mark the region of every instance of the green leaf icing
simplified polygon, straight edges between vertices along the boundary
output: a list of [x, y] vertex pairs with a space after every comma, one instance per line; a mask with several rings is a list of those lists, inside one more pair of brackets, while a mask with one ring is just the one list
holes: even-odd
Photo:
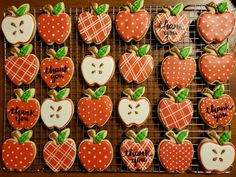
[[145, 91], [145, 87], [139, 87], [134, 93], [132, 96], [132, 99], [135, 100], [139, 99], [144, 93]]
[[53, 14], [56, 15], [57, 15], [62, 12], [64, 7], [64, 3], [60, 2], [57, 4], [56, 4], [52, 11]]
[[227, 9], [228, 7], [227, 2], [222, 2], [218, 4], [217, 7], [217, 11], [220, 13], [224, 13]]
[[27, 9], [28, 4], [24, 4], [22, 5], [16, 10], [16, 14], [17, 16], [21, 16], [25, 14]]
[[216, 89], [214, 89], [213, 97], [215, 98], [219, 98], [223, 95], [224, 91], [224, 85], [222, 84], [218, 86], [217, 85]]
[[106, 86], [101, 86], [103, 87], [99, 87], [92, 96], [92, 98], [99, 99], [106, 91]]
[[146, 54], [149, 50], [150, 49], [150, 45], [146, 44], [147, 45], [144, 45], [139, 48], [138, 48], [137, 52], [139, 56], [143, 57], [145, 54], [146, 56]]
[[24, 45], [20, 50], [19, 54], [17, 54], [21, 57], [24, 57], [25, 55], [29, 53], [29, 52], [32, 48], [32, 44], [26, 44], [28, 45]]
[[61, 59], [61, 58], [66, 56], [68, 51], [68, 47], [63, 47], [59, 49], [56, 53], [55, 58], [57, 59]]
[[137, 12], [138, 11], [142, 8], [144, 4], [144, 0], [137, 0], [133, 3], [131, 11], [133, 12]]
[[180, 55], [182, 59], [186, 59], [188, 57], [192, 50], [192, 47], [187, 47], [185, 48], [180, 51]]
[[137, 135], [136, 139], [134, 140], [139, 143], [140, 143], [147, 137], [148, 129], [149, 128], [145, 128], [141, 130], [140, 131]]
[[21, 99], [23, 102], [27, 102], [28, 100], [31, 96], [31, 91], [33, 90], [29, 89], [23, 93], [21, 97]]
[[109, 5], [107, 4], [103, 4], [101, 5], [97, 8], [95, 10], [96, 14], [99, 15], [100, 15], [107, 12], [109, 8]]
[[62, 131], [59, 135], [57, 139], [58, 143], [61, 144], [64, 142], [67, 137], [67, 132], [66, 131]]
[[177, 16], [183, 9], [183, 3], [178, 3], [174, 8], [173, 7], [171, 11], [172, 15], [173, 16]]
[[184, 140], [188, 135], [188, 131], [186, 130], [182, 130], [178, 135], [176, 138], [177, 143], [182, 144]]
[[107, 55], [110, 51], [110, 45], [107, 45], [103, 46], [99, 51], [98, 49], [97, 55], [100, 59], [101, 58]]
[[107, 131], [105, 130], [101, 130], [103, 131], [98, 132], [95, 137], [95, 143], [98, 143], [104, 139], [105, 139], [106, 135], [107, 135]]
[[183, 89], [181, 89], [176, 96], [176, 101], [177, 103], [181, 103], [188, 95], [189, 91], [189, 89], [185, 88]]
[[19, 143], [22, 144], [24, 143], [31, 138], [32, 134], [32, 131], [27, 131], [25, 132], [24, 132], [18, 140]]
[[220, 136], [219, 141], [222, 146], [223, 145], [231, 139], [231, 131], [226, 131]]
[[223, 56], [224, 56], [227, 51], [228, 47], [228, 43], [226, 42], [221, 45], [219, 47], [217, 53], [218, 51], [218, 55]]
[[65, 88], [61, 90], [57, 93], [56, 98], [58, 100], [62, 100], [66, 98], [69, 94], [69, 88]]

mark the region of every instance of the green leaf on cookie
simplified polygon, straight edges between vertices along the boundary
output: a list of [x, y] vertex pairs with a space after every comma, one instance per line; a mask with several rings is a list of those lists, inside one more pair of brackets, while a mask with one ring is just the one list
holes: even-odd
[[191, 53], [192, 51], [192, 47], [187, 47], [185, 48], [180, 51], [180, 55], [182, 59], [186, 59]]
[[62, 100], [66, 98], [69, 94], [70, 93], [70, 89], [69, 88], [65, 88], [61, 90], [57, 93], [56, 98], [58, 100]]
[[188, 130], [181, 130], [183, 131], [179, 132], [176, 138], [177, 143], [182, 144], [185, 139], [188, 135]]
[[92, 96], [92, 98], [99, 99], [106, 91], [106, 86], [101, 86], [103, 87], [99, 87]]
[[224, 43], [218, 47], [218, 48], [217, 52], [219, 56], [224, 56], [227, 51], [228, 47], [228, 43], [226, 42]]
[[139, 88], [135, 90], [134, 94], [132, 95], [132, 99], [135, 100], [139, 99], [144, 93], [145, 91], [145, 87], [139, 87]]
[[223, 95], [224, 91], [224, 85], [222, 84], [220, 85], [218, 85], [213, 91], [213, 97], [215, 98], [219, 98]]
[[188, 96], [189, 90], [190, 89], [184, 88], [182, 89], [177, 93], [176, 98], [176, 102], [179, 103], [180, 103]]
[[145, 139], [147, 136], [148, 132], [148, 128], [145, 128], [139, 131], [135, 140], [136, 142], [141, 143], [144, 139], [145, 141]]
[[231, 139], [231, 131], [224, 131], [226, 132], [222, 132], [224, 133], [220, 136], [219, 141], [221, 145], [223, 145]]
[[222, 2], [217, 5], [217, 10], [219, 13], [223, 13], [227, 10], [228, 6], [227, 2]]
[[98, 143], [105, 139], [105, 138], [107, 135], [107, 131], [105, 130], [101, 130], [103, 131], [98, 132], [95, 137], [95, 142]]
[[110, 50], [110, 45], [106, 45], [104, 46], [98, 50], [97, 55], [100, 59], [101, 58], [109, 54]]
[[68, 138], [70, 133], [70, 129], [69, 128], [65, 128], [67, 129], [62, 130], [60, 134], [58, 135], [57, 142], [60, 144], [64, 143], [64, 141]]
[[33, 133], [32, 130], [31, 130], [24, 132], [20, 137], [18, 140], [19, 143], [22, 144], [29, 140], [32, 136]]
[[109, 8], [109, 5], [107, 4], [103, 4], [101, 5], [95, 9], [96, 14], [99, 15], [100, 15], [107, 12]]
[[28, 12], [29, 8], [29, 4], [25, 4], [21, 5], [16, 11], [16, 15], [18, 16], [21, 16]]
[[59, 49], [56, 53], [55, 57], [56, 59], [60, 59], [66, 56], [68, 51], [68, 47], [63, 47]]
[[172, 16], [177, 16], [183, 9], [183, 3], [179, 3], [174, 7], [172, 8], [171, 12]]
[[55, 5], [52, 11], [53, 14], [56, 15], [57, 15], [63, 12], [65, 7], [63, 2], [59, 2], [59, 3]]
[[150, 45], [148, 44], [146, 44], [144, 45], [139, 48], [138, 48], [137, 52], [140, 57], [143, 57], [145, 54], [146, 56], [146, 54], [149, 50], [150, 49]]
[[138, 11], [142, 8], [144, 4], [144, 0], [137, 0], [133, 3], [131, 11], [133, 12], [137, 12]]
[[18, 55], [21, 57], [23, 57], [28, 54], [31, 53], [31, 52], [33, 48], [32, 44], [27, 44], [23, 46], [20, 50]]

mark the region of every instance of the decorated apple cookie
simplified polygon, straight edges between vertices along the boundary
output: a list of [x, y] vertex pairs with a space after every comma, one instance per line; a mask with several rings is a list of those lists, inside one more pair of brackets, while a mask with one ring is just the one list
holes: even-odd
[[143, 10], [144, 0], [137, 0], [132, 4], [128, 2], [126, 6], [124, 8], [125, 10], [120, 11], [116, 16], [115, 24], [116, 26], [117, 31], [120, 37], [126, 42], [130, 42], [131, 40], [140, 41], [146, 34], [149, 28], [150, 24], [150, 15], [144, 8]]
[[207, 172], [213, 172], [222, 173], [229, 169], [232, 165], [235, 159], [235, 146], [231, 143], [229, 141], [231, 138], [231, 132], [229, 131], [225, 131], [221, 134], [219, 135], [213, 130], [212, 130], [208, 132], [208, 136], [211, 138], [206, 138], [201, 141], [198, 147], [198, 159], [205, 170]]
[[7, 41], [13, 45], [27, 44], [31, 42], [35, 35], [36, 31], [36, 22], [35, 17], [31, 14], [29, 13], [30, 9], [30, 5], [28, 4], [24, 4], [17, 8], [14, 6], [12, 6], [7, 9], [8, 11], [11, 15], [7, 15], [3, 20], [1, 25], [3, 33]]
[[147, 169], [152, 163], [155, 153], [154, 145], [151, 140], [147, 138], [148, 130], [148, 128], [145, 128], [141, 130], [136, 134], [133, 130], [129, 130], [126, 134], [129, 139], [125, 139], [122, 143], [120, 149], [121, 156], [123, 161], [128, 168], [132, 171], [139, 170], [143, 171]]
[[19, 86], [23, 84], [30, 84], [35, 78], [38, 73], [39, 67], [39, 62], [38, 57], [31, 53], [33, 49], [33, 48], [32, 44], [26, 44], [20, 49], [16, 47], [12, 47], [11, 52], [14, 55], [9, 57], [8, 57], [5, 62], [5, 70], [6, 74], [11, 81], [16, 85]]
[[156, 37], [161, 44], [164, 44], [169, 43], [174, 44], [180, 42], [188, 31], [189, 25], [189, 21], [186, 15], [182, 14], [183, 8], [183, 3], [178, 3], [177, 5], [173, 7], [173, 8], [169, 6], [167, 7], [162, 7], [163, 12], [162, 13], [158, 13], [155, 18], [153, 24], [153, 30]]
[[110, 51], [110, 45], [105, 45], [98, 50], [97, 47], [93, 46], [88, 49], [89, 51], [92, 55], [88, 55], [82, 60], [81, 67], [82, 74], [85, 80], [88, 85], [92, 86], [96, 84], [102, 86], [100, 85], [104, 85], [113, 77], [115, 70], [115, 62], [113, 57], [109, 55], [108, 55]]
[[13, 171], [15, 170], [20, 172], [24, 171], [28, 168], [30, 167], [34, 160], [37, 152], [37, 150], [36, 146], [34, 142], [30, 141], [31, 136], [32, 138], [33, 131], [29, 130], [21, 134], [20, 131], [16, 130], [11, 133], [11, 134], [13, 138], [8, 139], [3, 143], [2, 148], [2, 160], [4, 165], [9, 171]]
[[103, 171], [108, 168], [112, 161], [113, 157], [113, 149], [112, 145], [109, 140], [105, 139], [107, 135], [107, 131], [105, 130], [100, 131], [96, 135], [95, 129], [91, 129], [87, 131], [89, 138], [90, 139], [86, 139], [81, 142], [78, 148], [78, 154], [80, 161], [85, 169], [89, 172], [91, 172], [95, 170], [98, 171]]
[[211, 42], [221, 43], [228, 38], [233, 31], [234, 30], [235, 22], [235, 18], [233, 13], [228, 11], [227, 2], [222, 2], [216, 5], [214, 2], [212, 2], [206, 5], [207, 11], [200, 14], [197, 21], [197, 29], [200, 36], [206, 43], [213, 43]]
[[18, 129], [19, 130], [24, 128], [25, 129], [31, 129], [37, 122], [40, 115], [40, 104], [37, 99], [33, 98], [35, 94], [35, 89], [32, 88], [25, 91], [25, 92], [21, 89], [15, 89], [14, 91], [17, 98], [15, 99], [11, 99], [7, 104], [7, 117], [10, 124], [14, 129]]
[[50, 57], [42, 60], [40, 67], [41, 76], [48, 87], [53, 88], [57, 87], [57, 86], [61, 87], [61, 88], [66, 86], [69, 83], [73, 76], [74, 70], [74, 64], [71, 58], [67, 57], [66, 56], [68, 51], [68, 47], [61, 47], [57, 52], [53, 49], [48, 50], [46, 54]]
[[182, 88], [186, 88], [192, 81], [195, 75], [196, 71], [196, 63], [194, 58], [188, 56], [190, 55], [192, 51], [192, 47], [187, 47], [181, 50], [179, 50], [176, 46], [172, 48], [171, 47], [170, 53], [173, 55], [168, 56], [162, 61], [161, 70], [162, 77], [165, 83], [169, 88], [173, 88], [177, 87]]
[[110, 33], [112, 25], [111, 24], [111, 19], [109, 15], [108, 16], [109, 5], [107, 4], [103, 4], [99, 6], [98, 5], [97, 3], [92, 3], [91, 12], [91, 13], [87, 11], [82, 12], [78, 17], [78, 30], [81, 36], [85, 43], [89, 44], [93, 42], [94, 43], [97, 45], [102, 43], [102, 42], [106, 40]]
[[145, 91], [145, 87], [138, 87], [134, 92], [129, 88], [126, 89], [122, 92], [128, 97], [122, 97], [118, 104], [118, 112], [120, 117], [122, 121], [125, 125], [127, 127], [129, 127], [133, 125], [138, 126], [138, 127], [144, 124], [149, 116], [151, 112], [151, 104], [147, 98], [141, 96], [143, 95]]
[[201, 99], [198, 105], [198, 107], [200, 115], [206, 124], [208, 124], [210, 127], [215, 128], [219, 126], [226, 126], [231, 123], [232, 120], [235, 112], [235, 105], [233, 99], [229, 96], [230, 95], [224, 94], [224, 85], [222, 84], [217, 86], [216, 86], [214, 90], [213, 91], [208, 88], [203, 89], [202, 92], [203, 95], [208, 96], [206, 97]]
[[70, 138], [68, 138], [70, 134], [70, 130], [71, 129], [67, 128], [63, 130], [58, 134], [57, 131], [54, 131], [48, 135], [51, 140], [46, 143], [43, 150], [43, 157], [46, 164], [53, 172], [66, 171], [67, 171], [71, 168], [74, 163], [76, 156], [76, 145], [74, 140]]
[[64, 88], [58, 92], [55, 90], [54, 89], [49, 91], [48, 94], [51, 98], [46, 98], [43, 102], [41, 106], [41, 116], [42, 120], [46, 126], [47, 127], [50, 129], [57, 128], [57, 129], [61, 129], [67, 126], [67, 125], [71, 120], [73, 116], [74, 112], [74, 105], [71, 99], [67, 98], [70, 92], [70, 89], [68, 88]]
[[180, 131], [177, 135], [171, 130], [166, 133], [166, 136], [170, 139], [165, 139], [161, 141], [158, 147], [158, 155], [160, 162], [167, 172], [174, 172], [183, 173], [187, 170], [191, 163], [194, 154], [194, 150], [193, 145], [189, 140], [185, 140], [188, 136], [189, 131], [188, 130], [184, 130]]
[[185, 98], [188, 96], [189, 90], [186, 88], [184, 88], [180, 90], [177, 94], [171, 89], [165, 92], [165, 93], [169, 98], [162, 98], [158, 105], [158, 114], [161, 121], [167, 130], [175, 129], [180, 130], [186, 127], [190, 122], [193, 116], [194, 111], [192, 102], [188, 99]]
[[111, 99], [106, 95], [104, 95], [106, 91], [106, 86], [103, 86], [94, 91], [90, 88], [85, 90], [84, 93], [87, 97], [81, 98], [78, 103], [77, 108], [78, 115], [81, 120], [87, 127], [91, 128], [96, 125], [100, 127], [101, 127], [106, 124], [106, 123], [109, 119], [111, 115], [113, 106]]
[[51, 6], [53, 5], [47, 4], [43, 7], [43, 9], [46, 13], [39, 15], [38, 20], [38, 31], [40, 35], [43, 40], [47, 45], [51, 45], [54, 43], [61, 44], [65, 42], [69, 35], [71, 31], [71, 20], [69, 15], [65, 13], [65, 7], [63, 2], [60, 2], [53, 7]]
[[226, 42], [217, 47], [217, 48], [209, 44], [204, 49], [206, 53], [201, 56], [199, 60], [199, 69], [201, 73], [202, 76], [207, 83], [212, 84], [216, 82], [221, 83], [223, 83], [227, 81], [233, 73], [235, 69], [236, 61], [236, 59], [233, 54], [227, 53], [228, 43]]
[[147, 54], [150, 48], [150, 47], [149, 43], [138, 48], [136, 46], [132, 45], [129, 47], [129, 53], [124, 53], [121, 57], [119, 61], [119, 69], [121, 74], [126, 81], [126, 82], [130, 83], [134, 81], [135, 82], [138, 84], [139, 84], [145, 81], [151, 74], [153, 70], [154, 65], [154, 61], [152, 56]]

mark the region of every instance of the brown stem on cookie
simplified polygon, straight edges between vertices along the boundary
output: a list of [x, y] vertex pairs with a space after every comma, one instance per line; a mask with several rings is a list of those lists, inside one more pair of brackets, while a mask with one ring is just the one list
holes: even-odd
[[90, 139], [93, 143], [97, 142], [95, 141], [96, 133], [94, 129], [91, 129], [87, 131], [87, 133]]
[[176, 99], [176, 93], [171, 89], [167, 90], [165, 93], [171, 100], [175, 101]]
[[46, 14], [53, 15], [53, 11], [52, 13], [53, 9], [53, 6], [49, 4], [46, 4], [43, 8], [44, 11], [48, 13]]
[[92, 97], [92, 96], [95, 92], [91, 89], [89, 88], [85, 90], [84, 89], [83, 93], [88, 96], [91, 97]]
[[166, 6], [162, 7], [163, 12], [167, 15], [170, 16], [171, 14], [171, 7], [169, 6]]
[[129, 50], [128, 51], [136, 55], [137, 55], [138, 48], [136, 47], [138, 46], [132, 45], [130, 47], [129, 45]]
[[18, 47], [14, 46], [13, 46], [10, 51], [14, 56], [19, 56], [20, 49]]
[[217, 55], [217, 50], [213, 45], [209, 44], [204, 48], [204, 51], [208, 53], [215, 54]]
[[49, 138], [57, 143], [58, 143], [58, 133], [55, 131], [53, 131], [53, 132], [49, 134]]
[[50, 49], [45, 53], [51, 58], [55, 58], [56, 52], [54, 49]]
[[176, 57], [178, 58], [182, 58], [180, 52], [180, 50], [176, 47], [178, 46], [175, 46], [171, 48], [170, 53]]
[[17, 97], [17, 99], [21, 101], [21, 97], [24, 92], [22, 89], [14, 89], [14, 92]]
[[202, 94], [210, 98], [213, 98], [214, 92], [208, 88], [204, 88], [202, 91]]
[[98, 52], [98, 50], [96, 46], [93, 46], [88, 49], [88, 50], [92, 55], [94, 57], [99, 58], [97, 54]]
[[10, 14], [11, 13], [12, 16], [16, 16], [16, 14], [17, 8], [14, 6], [9, 6], [11, 7], [7, 8], [7, 10]]
[[217, 13], [217, 8], [215, 3], [213, 2], [209, 2], [211, 3], [206, 4], [206, 7], [208, 11], [214, 14]]
[[18, 140], [21, 136], [21, 135], [20, 131], [16, 130], [12, 132], [11, 135], [12, 137]]
[[123, 92], [124, 94], [130, 98], [132, 98], [132, 97], [134, 93], [130, 88], [126, 88]]
[[49, 91], [48, 94], [53, 100], [56, 100], [57, 96], [57, 91], [53, 89]]
[[220, 142], [220, 138], [218, 134], [213, 130], [212, 130], [207, 133], [210, 138], [220, 144], [222, 144]]
[[129, 130], [126, 134], [126, 136], [133, 140], [134, 142], [136, 139], [137, 135], [133, 130]]

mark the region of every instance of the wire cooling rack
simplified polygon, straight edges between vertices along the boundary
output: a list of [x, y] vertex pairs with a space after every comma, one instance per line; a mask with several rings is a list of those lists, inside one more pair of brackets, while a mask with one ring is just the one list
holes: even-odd
[[[130, 172], [122, 161], [119, 150], [121, 142], [126, 138], [125, 133], [130, 129], [137, 131], [146, 126], [149, 130], [148, 137], [152, 140], [157, 151], [158, 144], [162, 139], [166, 138], [165, 134], [166, 130], [162, 125], [157, 115], [157, 105], [160, 99], [164, 97], [164, 93], [168, 88], [165, 86], [160, 73], [160, 66], [161, 62], [167, 55], [169, 50], [172, 46], [169, 44], [163, 45], [157, 42], [156, 38], [153, 32], [152, 25], [155, 15], [159, 12], [161, 8], [157, 6], [146, 6], [145, 9], [150, 13], [152, 22], [148, 31], [144, 39], [137, 43], [133, 41], [128, 43], [124, 42], [118, 35], [115, 28], [115, 16], [121, 9], [117, 7], [110, 8], [109, 13], [112, 20], [112, 30], [107, 40], [102, 45], [111, 44], [111, 54], [115, 59], [117, 63], [121, 55], [127, 50], [129, 45], [133, 44], [139, 46], [146, 44], [151, 44], [151, 49], [149, 53], [153, 56], [155, 63], [154, 70], [151, 76], [143, 83], [139, 85], [133, 83], [127, 84], [121, 76], [117, 66], [114, 76], [107, 85], [107, 93], [112, 99], [114, 106], [112, 115], [109, 121], [101, 128], [95, 127], [96, 131], [103, 129], [108, 130], [108, 134], [107, 138], [112, 143], [114, 151], [114, 157], [112, 163], [104, 172]], [[65, 45], [69, 47], [68, 56], [73, 59], [75, 66], [75, 71], [72, 80], [67, 86], [72, 90], [69, 96], [75, 104], [75, 112], [72, 120], [67, 127], [71, 128], [71, 138], [73, 138], [78, 146], [81, 141], [87, 137], [86, 131], [89, 130], [83, 124], [77, 116], [76, 107], [78, 100], [83, 96], [82, 91], [88, 87], [85, 82], [81, 73], [80, 66], [82, 59], [88, 54], [88, 49], [90, 45], [85, 44], [82, 40], [77, 30], [77, 20], [78, 16], [82, 11], [89, 10], [86, 8], [67, 8], [66, 11], [71, 17], [72, 23], [72, 28], [71, 33], [65, 44], [48, 46], [42, 41], [38, 33], [37, 33], [32, 43], [34, 47], [33, 52], [41, 62], [46, 56], [46, 51], [51, 48], [57, 49]], [[142, 127], [138, 128], [135, 127], [127, 128], [122, 124], [117, 112], [117, 106], [118, 102], [122, 96], [123, 89], [129, 87], [133, 89], [144, 85], [146, 88], [145, 96], [149, 99], [152, 105], [152, 112], [147, 121]], [[206, 132], [210, 129], [201, 119], [197, 111], [197, 103], [202, 98], [201, 91], [204, 87], [210, 87], [203, 80], [198, 70], [195, 77], [188, 88], [190, 89], [189, 98], [193, 103], [194, 107], [194, 113], [192, 121], [187, 127], [190, 131], [188, 139], [194, 144], [194, 156], [190, 167], [187, 172], [192, 173], [204, 173], [197, 158], [197, 146], [201, 140], [207, 136]], [[186, 6], [183, 12], [188, 18], [190, 22], [190, 27], [189, 32], [178, 45], [179, 49], [188, 46], [193, 46], [193, 51], [190, 57], [195, 57], [196, 63], [203, 52], [205, 44], [200, 38], [198, 34], [195, 26], [198, 15], [205, 10], [204, 6], [194, 5], [190, 6]], [[43, 147], [46, 142], [49, 141], [48, 137], [49, 133], [53, 131], [46, 128], [40, 118], [38, 122], [33, 129], [33, 136], [31, 139], [37, 144], [37, 156], [33, 163], [27, 172], [42, 171], [51, 171], [46, 165], [43, 159]], [[3, 141], [11, 137], [12, 129], [7, 120], [6, 113], [6, 106], [8, 101], [14, 97], [14, 89], [18, 88], [4, 75], [4, 106]], [[25, 89], [32, 88], [36, 88], [36, 93], [35, 97], [42, 103], [47, 96], [49, 89], [43, 81], [39, 73], [34, 81], [29, 85], [24, 85], [19, 88]], [[151, 166], [144, 172], [155, 172], [164, 173], [166, 172], [160, 163], [156, 154]], [[77, 156], [73, 166], [69, 172], [75, 171], [78, 172], [85, 172]], [[4, 41], [4, 60], [10, 55], [10, 44]], [[37, 19], [42, 10], [35, 9], [31, 11]], [[230, 125], [224, 128], [216, 128], [217, 132], [221, 132], [226, 129], [230, 129]], [[229, 94], [230, 90], [229, 82], [225, 84], [226, 93]], [[6, 170], [4, 166], [2, 168]]]

